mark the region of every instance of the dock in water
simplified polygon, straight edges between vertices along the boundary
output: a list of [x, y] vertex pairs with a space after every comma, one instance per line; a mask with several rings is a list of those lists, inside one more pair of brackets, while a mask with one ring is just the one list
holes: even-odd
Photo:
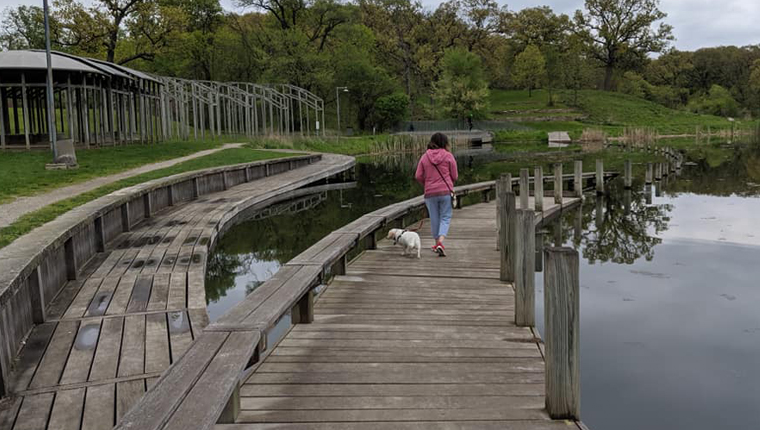
[[[423, 246], [421, 259], [401, 257], [402, 248], [384, 240], [348, 265], [345, 275], [336, 277], [315, 304], [313, 324], [296, 324], [240, 389], [241, 409], [235, 424], [217, 424], [216, 430], [313, 429], [538, 429], [542, 430], [580, 428], [574, 421], [551, 421], [544, 407], [544, 361], [541, 348], [531, 328], [515, 326], [513, 286], [499, 280], [499, 253], [496, 249], [496, 204], [486, 202], [455, 211], [446, 245], [448, 256], [443, 259], [432, 252], [428, 219], [419, 231]], [[546, 198], [545, 214], [556, 213], [560, 207]], [[564, 206], [577, 205], [579, 198], [565, 198]]]

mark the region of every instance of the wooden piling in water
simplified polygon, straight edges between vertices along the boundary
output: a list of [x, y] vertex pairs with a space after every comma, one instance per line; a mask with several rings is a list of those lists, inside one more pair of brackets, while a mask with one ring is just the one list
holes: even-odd
[[583, 164], [582, 160], [576, 160], [574, 163], [574, 180], [573, 184], [574, 188], [574, 195], [577, 197], [582, 197], [583, 191], [582, 177], [583, 169]]
[[625, 189], [631, 189], [632, 185], [632, 164], [630, 160], [629, 159], [624, 161], [624, 185]]
[[543, 178], [543, 167], [539, 166], [535, 168], [534, 175], [534, 196], [535, 212], [543, 212], [543, 199], [544, 195]]
[[545, 386], [545, 405], [550, 417], [556, 419], [580, 419], [579, 312], [579, 259], [578, 252], [570, 248], [547, 248], [544, 254], [544, 279], [545, 357], [546, 363]]
[[529, 202], [529, 169], [523, 167], [520, 171], [519, 187], [520, 207], [522, 209], [527, 209]]
[[514, 276], [513, 255], [515, 248], [515, 227], [516, 221], [515, 217], [516, 205], [515, 195], [508, 186], [506, 190], [502, 188], [502, 195], [500, 207], [503, 212], [499, 218], [500, 222], [499, 231], [500, 257], [500, 280], [506, 282], [514, 282]]
[[603, 159], [596, 159], [596, 190], [597, 194], [604, 194], [604, 178]]
[[561, 163], [554, 163], [554, 199], [556, 204], [562, 204], [563, 200], [563, 183], [562, 179], [563, 173], [562, 174], [563, 167]]
[[653, 178], [653, 163], [649, 162], [648, 161], [646, 169], [645, 184], [649, 185], [652, 184]]
[[656, 163], [655, 166], [655, 179], [656, 181], [660, 181], [662, 178], [662, 164], [660, 163]]
[[517, 326], [526, 327], [535, 327], [535, 287], [534, 283], [535, 257], [535, 213], [529, 209], [521, 209], [516, 211], [516, 237], [513, 263], [514, 267], [515, 305], [515, 322]]

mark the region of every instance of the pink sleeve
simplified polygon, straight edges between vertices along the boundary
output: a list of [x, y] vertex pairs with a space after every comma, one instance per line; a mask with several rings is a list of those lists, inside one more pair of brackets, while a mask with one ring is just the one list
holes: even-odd
[[425, 175], [423, 163], [424, 155], [420, 158], [415, 175], [415, 178], [417, 182], [424, 185], [425, 179]]
[[458, 172], [456, 160], [453, 155], [450, 154], [450, 167], [449, 165], [450, 171], [450, 175], [452, 179], [453, 182], [456, 182], [458, 178]]

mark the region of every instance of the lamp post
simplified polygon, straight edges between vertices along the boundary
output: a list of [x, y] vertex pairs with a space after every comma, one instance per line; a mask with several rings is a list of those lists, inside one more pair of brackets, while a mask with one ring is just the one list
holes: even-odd
[[340, 118], [340, 92], [348, 92], [348, 88], [344, 86], [345, 87], [336, 87], [336, 91], [337, 111], [337, 139], [339, 142], [340, 133], [341, 135]]
[[56, 141], [57, 139], [57, 133], [55, 119], [55, 114], [53, 88], [53, 80], [51, 54], [50, 32], [49, 19], [49, 11], [48, 0], [43, 0], [46, 51], [47, 71], [47, 105], [48, 127], [52, 152], [53, 152], [53, 162], [55, 163], [58, 157]]

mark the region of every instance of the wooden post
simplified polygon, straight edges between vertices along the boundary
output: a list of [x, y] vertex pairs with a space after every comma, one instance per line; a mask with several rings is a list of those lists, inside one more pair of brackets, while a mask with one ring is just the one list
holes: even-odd
[[582, 172], [583, 174], [583, 164], [582, 160], [576, 160], [574, 163], [574, 195], [577, 197], [582, 197], [583, 193]]
[[125, 232], [129, 232], [131, 228], [131, 225], [129, 213], [129, 202], [125, 202], [127, 203], [122, 204], [121, 209], [122, 227], [122, 231]]
[[[240, 384], [238, 380], [233, 389], [233, 391], [217, 421], [218, 424], [234, 424], [241, 410], [240, 389]], [[266, 337], [266, 334], [261, 337]]]
[[511, 178], [511, 174], [504, 172], [496, 182], [496, 203], [497, 235], [497, 250], [499, 250], [506, 246], [502, 240], [501, 232], [502, 218], [504, 211], [505, 194], [510, 191]]
[[143, 195], [144, 215], [145, 218], [149, 218], [151, 217], [153, 212], [152, 209], [152, 197], [151, 192], [147, 192], [147, 193]]
[[44, 323], [46, 318], [45, 311], [47, 303], [42, 285], [42, 271], [40, 266], [37, 266], [28, 277], [28, 284], [31, 302], [33, 322], [36, 324]]
[[516, 217], [515, 218], [516, 205], [515, 194], [510, 190], [506, 191], [502, 190], [502, 201], [501, 199], [502, 215], [500, 218], [499, 239], [500, 249], [500, 280], [506, 282], [513, 282], [515, 278], [514, 274], [513, 259], [513, 254], [515, 249]]
[[631, 189], [632, 185], [632, 164], [631, 162], [628, 158], [624, 163], [624, 185], [625, 189]]
[[662, 168], [661, 163], [656, 163], [655, 166], [655, 179], [656, 181], [660, 181], [662, 178]]
[[554, 163], [554, 199], [556, 204], [563, 204], [563, 180], [562, 163]]
[[95, 237], [96, 251], [99, 252], [105, 252], [106, 244], [105, 235], [105, 231], [103, 227], [103, 219], [101, 215], [94, 220]]
[[603, 159], [596, 159], [596, 190], [597, 194], [604, 194], [604, 176]]
[[[28, 101], [26, 83], [25, 73], [21, 73], [22, 83], [22, 97], [23, 121], [25, 140], [27, 150], [31, 149], [30, 148], [30, 140], [29, 133], [30, 125], [29, 116]], [[14, 117], [18, 113], [14, 112]]]
[[535, 237], [535, 272], [543, 272], [543, 260], [544, 238], [544, 231], [542, 230], [536, 232]]
[[7, 104], [2, 87], [0, 84], [0, 149], [6, 149], [6, 134], [5, 117], [7, 109]]
[[66, 268], [67, 278], [69, 280], [76, 280], [78, 273], [78, 263], [76, 260], [76, 255], [73, 244], [73, 238], [68, 238], [64, 243], [64, 252]]
[[89, 148], [90, 144], [90, 137], [89, 114], [89, 102], [87, 86], [86, 75], [83, 75], [82, 80], [82, 97], [83, 123], [84, 139], [86, 147]]
[[577, 251], [570, 248], [550, 248], [545, 250], [544, 295], [545, 339], [545, 391], [546, 409], [552, 419], [580, 419], [579, 312], [579, 257]]
[[298, 302], [291, 310], [291, 319], [293, 324], [305, 324], [312, 323], [314, 319], [314, 295], [313, 290], [310, 289]]
[[535, 212], [542, 212], [544, 204], [543, 203], [544, 192], [543, 181], [543, 169], [540, 165], [534, 169], [534, 192]]
[[529, 202], [529, 169], [524, 168], [520, 170], [519, 188], [520, 206], [521, 209], [527, 209]]
[[648, 185], [652, 184], [653, 178], [653, 163], [649, 162], [648, 161], [646, 168], [645, 184]]
[[662, 170], [661, 175], [664, 176], [668, 176], [669, 174], [669, 164], [667, 161], [662, 164]]
[[521, 209], [516, 211], [516, 245], [513, 258], [515, 281], [515, 322], [517, 326], [528, 327], [535, 327], [535, 288], [534, 284], [535, 254], [535, 227], [534, 223], [535, 215], [531, 209]]

